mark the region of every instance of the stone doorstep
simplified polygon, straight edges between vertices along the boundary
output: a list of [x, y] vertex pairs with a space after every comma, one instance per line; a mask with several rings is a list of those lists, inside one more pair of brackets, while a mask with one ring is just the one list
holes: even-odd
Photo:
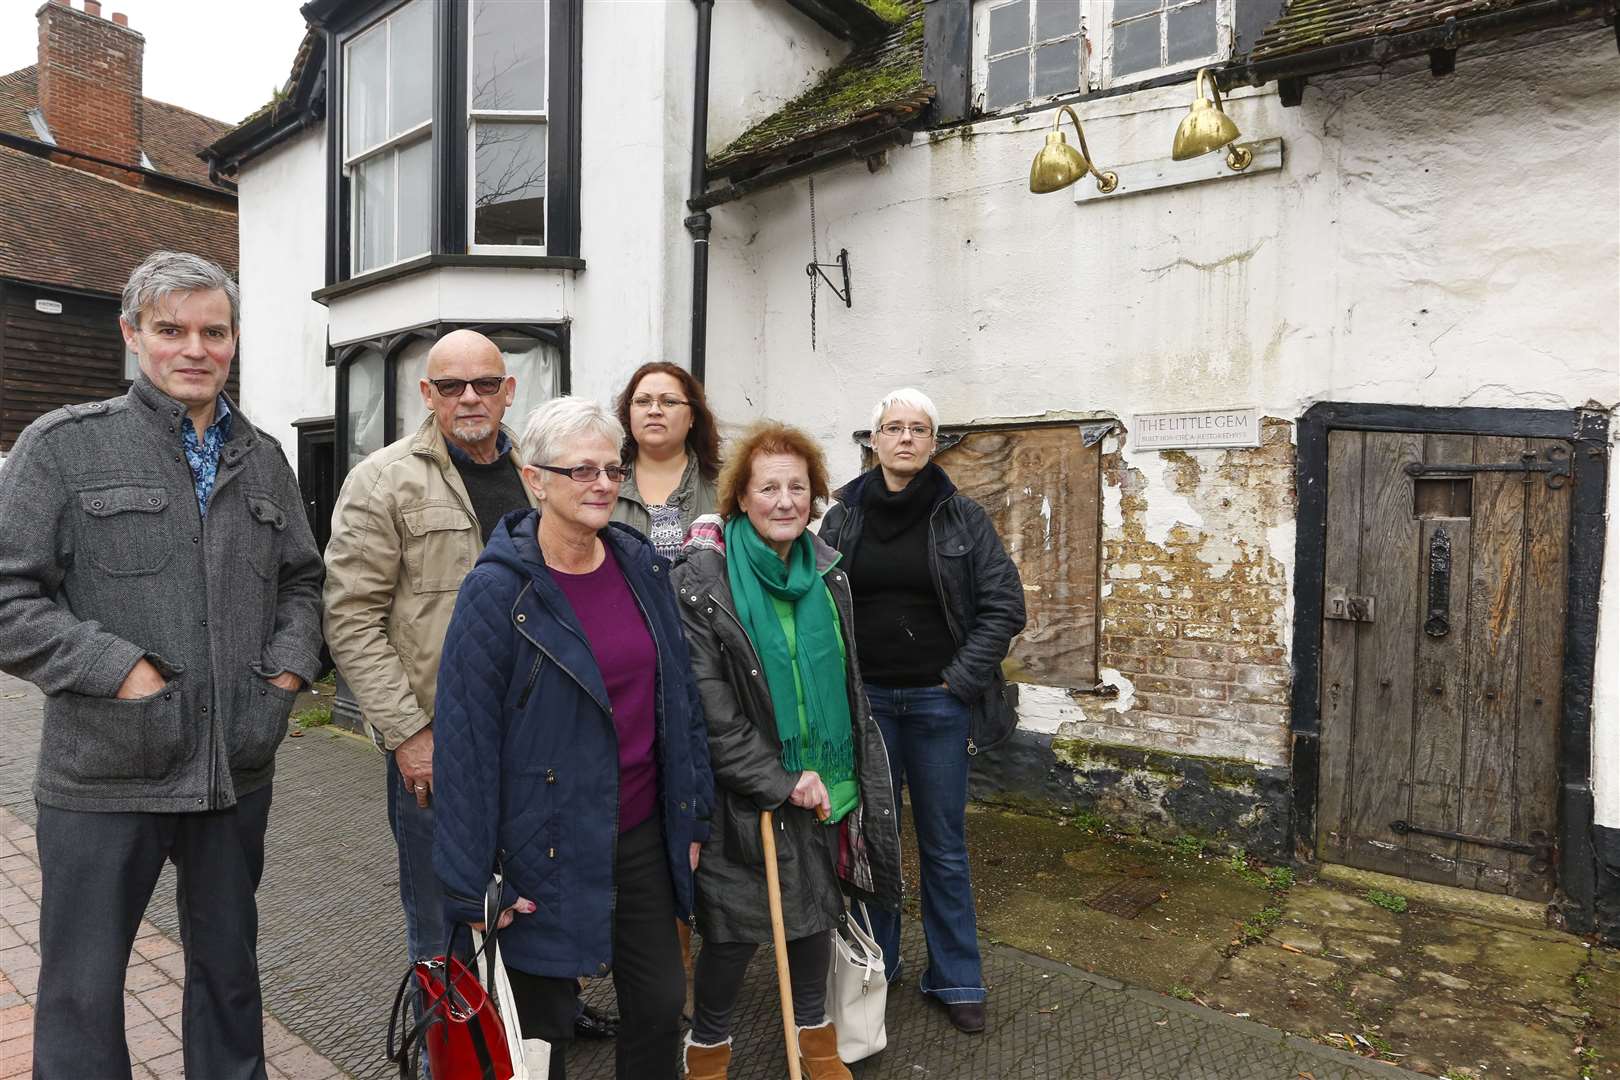
[[1317, 868], [1319, 877], [1359, 890], [1376, 888], [1457, 912], [1519, 924], [1536, 929], [1548, 929], [1547, 905], [1508, 896], [1419, 881], [1342, 865], [1323, 863]]

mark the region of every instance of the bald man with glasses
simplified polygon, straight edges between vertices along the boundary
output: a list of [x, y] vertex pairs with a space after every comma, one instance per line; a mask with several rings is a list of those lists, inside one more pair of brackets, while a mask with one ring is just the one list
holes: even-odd
[[388, 810], [398, 850], [400, 891], [411, 958], [430, 958], [445, 952], [442, 891], [432, 861], [432, 719], [440, 656], [459, 588], [498, 522], [508, 511], [533, 505], [512, 451], [514, 438], [501, 422], [514, 399], [515, 383], [496, 344], [475, 330], [455, 330], [435, 343], [417, 390], [430, 414], [415, 432], [367, 457], [349, 473], [338, 499], [326, 554], [325, 629], [333, 659], [354, 695], [373, 738], [388, 757]]

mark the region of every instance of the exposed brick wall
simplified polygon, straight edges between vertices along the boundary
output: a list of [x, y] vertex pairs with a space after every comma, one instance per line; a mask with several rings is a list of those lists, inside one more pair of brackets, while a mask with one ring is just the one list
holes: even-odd
[[39, 12], [39, 101], [45, 120], [58, 146], [138, 167], [142, 142], [143, 114], [142, 96], [144, 37], [122, 25], [57, 1], [44, 5]]
[[1086, 707], [1086, 723], [1073, 725], [1072, 735], [1097, 741], [1151, 746], [1176, 752], [1279, 764], [1287, 761], [1290, 672], [1285, 645], [1289, 631], [1288, 568], [1268, 547], [1268, 529], [1291, 524], [1295, 515], [1295, 450], [1287, 421], [1266, 419], [1259, 449], [1164, 453], [1170, 485], [1203, 520], [1196, 528], [1178, 523], [1159, 543], [1149, 537], [1145, 523], [1149, 494], [1144, 477], [1118, 449], [1103, 457], [1103, 484], [1118, 489], [1122, 522], [1105, 526], [1102, 547], [1101, 666], [1116, 669], [1135, 688], [1126, 710]]

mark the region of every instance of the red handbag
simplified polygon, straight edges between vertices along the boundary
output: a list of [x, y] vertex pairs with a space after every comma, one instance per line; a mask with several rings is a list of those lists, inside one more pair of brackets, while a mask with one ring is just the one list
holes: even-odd
[[[493, 976], [493, 945], [500, 898], [499, 885], [493, 882], [486, 898], [486, 926], [492, 928], [479, 951], [471, 957], [471, 966], [454, 956], [455, 927], [444, 956], [412, 962], [401, 982], [389, 1021], [388, 1056], [405, 1080], [417, 1080], [421, 1056], [425, 1049], [433, 1080], [511, 1080], [514, 1072], [502, 1019], [476, 973], [477, 956], [488, 952]], [[421, 1007], [418, 1017], [412, 1025], [409, 992], [414, 990]]]

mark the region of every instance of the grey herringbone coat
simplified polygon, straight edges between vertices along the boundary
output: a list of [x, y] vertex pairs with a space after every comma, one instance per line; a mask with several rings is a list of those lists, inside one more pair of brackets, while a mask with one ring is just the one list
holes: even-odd
[[[266, 676], [287, 670], [311, 681], [318, 671], [321, 562], [304, 514], [298, 482], [275, 441], [256, 429], [233, 403], [232, 438], [224, 445], [205, 525], [180, 435], [186, 408], [140, 376], [125, 397], [61, 408], [29, 424], [0, 471], [0, 669], [37, 684], [47, 695], [35, 795], [44, 804], [72, 810], [179, 812], [231, 807], [239, 796], [268, 784], [295, 694], [268, 683]], [[114, 697], [125, 676], [144, 655], [169, 679], [163, 691], [128, 702]]]

